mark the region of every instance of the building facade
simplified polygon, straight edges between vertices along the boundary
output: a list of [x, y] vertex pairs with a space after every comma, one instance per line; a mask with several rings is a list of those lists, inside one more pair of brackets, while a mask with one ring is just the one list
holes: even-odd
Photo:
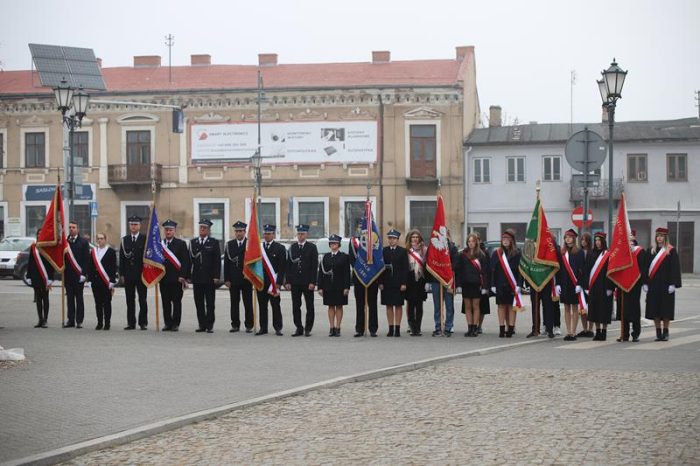
[[[178, 220], [181, 236], [193, 236], [200, 216], [213, 220], [213, 236], [226, 240], [232, 236], [231, 223], [249, 218], [255, 173], [251, 160], [257, 149], [258, 125], [260, 121], [262, 164], [261, 221], [278, 225], [278, 237], [291, 240], [295, 223], [309, 223], [311, 238], [354, 234], [368, 191], [381, 229], [418, 227], [427, 233], [432, 226], [438, 183], [445, 198], [449, 224], [461, 242], [464, 197], [462, 143], [478, 122], [480, 113], [476, 87], [474, 47], [457, 47], [453, 59], [392, 61], [389, 51], [373, 52], [371, 63], [279, 64], [276, 54], [260, 54], [258, 65], [213, 65], [209, 55], [193, 55], [191, 65], [167, 69], [157, 56], [134, 57], [134, 67], [101, 68], [108, 91], [95, 93], [83, 123], [73, 136], [74, 162], [82, 179], [70, 216], [80, 222], [83, 232], [106, 231], [112, 245], [126, 232], [126, 218], [134, 213], [146, 217], [154, 185], [159, 217]], [[64, 179], [64, 129], [51, 89], [39, 87], [37, 75], [29, 70], [0, 72], [0, 207], [1, 235], [33, 235], [43, 219], [59, 175]], [[172, 132], [172, 110], [112, 101], [175, 105], [184, 107], [185, 129], [181, 134]], [[258, 69], [262, 77], [264, 96], [258, 121]]]
[[[537, 183], [541, 188], [541, 197], [550, 226], [560, 242], [564, 231], [573, 227], [572, 212], [575, 207], [582, 206], [583, 191], [573, 180], [578, 173], [568, 165], [565, 155], [565, 145], [569, 136], [587, 127], [607, 139], [607, 124], [534, 124], [500, 127], [497, 109], [492, 109], [492, 121], [489, 127], [477, 129], [465, 140], [466, 181], [465, 224], [470, 231], [477, 231], [489, 240], [498, 240], [503, 229], [512, 227], [517, 232], [518, 240], [522, 242], [535, 203]], [[683, 272], [700, 273], [700, 255], [697, 246], [700, 236], [697, 226], [700, 219], [700, 124], [697, 118], [666, 121], [616, 122], [614, 135], [613, 186], [615, 210], [623, 190], [626, 198], [631, 227], [636, 230], [639, 244], [648, 247], [653, 240], [653, 232], [658, 226], [669, 227], [671, 241], [679, 250]], [[589, 207], [593, 214], [591, 230], [608, 232], [608, 160], [594, 175], [600, 174], [600, 181], [589, 189]], [[618, 213], [614, 210], [613, 221]]]

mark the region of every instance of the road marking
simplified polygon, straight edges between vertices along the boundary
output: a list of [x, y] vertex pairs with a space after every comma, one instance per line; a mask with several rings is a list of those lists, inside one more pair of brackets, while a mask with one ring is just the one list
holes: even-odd
[[663, 342], [655, 342], [645, 343], [637, 346], [625, 348], [625, 349], [646, 350], [662, 350], [668, 348], [689, 344], [697, 342], [700, 342], [700, 334], [696, 334], [678, 338], [672, 336], [669, 341]]

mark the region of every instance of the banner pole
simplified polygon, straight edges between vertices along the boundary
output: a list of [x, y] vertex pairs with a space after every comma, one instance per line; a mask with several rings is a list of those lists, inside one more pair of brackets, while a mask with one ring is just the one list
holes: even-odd
[[540, 305], [539, 292], [535, 291], [534, 290], [535, 296], [534, 306], [535, 320], [535, 328], [533, 332], [534, 333], [538, 335], [540, 334], [540, 327], [541, 327], [539, 319], [540, 314], [540, 310], [539, 309]]
[[625, 291], [620, 288], [619, 287], [620, 295], [620, 306], [621, 304], [620, 315], [621, 324], [620, 331], [620, 341], [624, 341], [625, 322], [624, 319], [624, 297]]
[[440, 288], [440, 292], [439, 296], [440, 302], [440, 325], [441, 331], [444, 335], [445, 328], [444, 311], [444, 288], [440, 282], [438, 280], [437, 284]]
[[366, 335], [368, 331], [368, 289], [365, 285], [364, 290], [364, 333], [366, 337]]
[[155, 287], [155, 316], [156, 328], [156, 332], [160, 331], [159, 310], [159, 290], [158, 292], [159, 285], [160, 284], [156, 283], [154, 289]]
[[61, 326], [63, 326], [65, 322], [65, 286], [64, 277], [65, 267], [63, 273], [62, 271], [61, 284]]
[[255, 333], [259, 330], [257, 326], [258, 325], [257, 318], [257, 306], [258, 302], [257, 297], [257, 291], [255, 287], [251, 287], [253, 288], [252, 292], [253, 296], [253, 326]]

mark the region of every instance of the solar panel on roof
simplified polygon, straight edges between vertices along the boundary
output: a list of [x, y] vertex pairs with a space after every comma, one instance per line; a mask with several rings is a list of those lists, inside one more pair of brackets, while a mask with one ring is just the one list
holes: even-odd
[[39, 44], [29, 44], [30, 51], [42, 85], [46, 87], [58, 87], [64, 78], [70, 87], [76, 88], [80, 87], [91, 90], [106, 90], [102, 74], [92, 49]]

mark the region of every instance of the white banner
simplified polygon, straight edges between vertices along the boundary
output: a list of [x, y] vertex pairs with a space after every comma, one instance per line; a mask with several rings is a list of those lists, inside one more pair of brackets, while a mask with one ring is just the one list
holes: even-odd
[[[344, 163], [373, 163], [377, 161], [377, 121], [325, 121], [321, 122], [296, 122], [262, 123], [261, 128], [262, 157], [275, 157], [262, 162], [265, 164]], [[248, 158], [254, 155], [257, 149], [257, 122], [228, 124], [195, 124], [190, 127], [191, 135], [191, 153], [193, 162], [222, 161], [234, 159]]]

